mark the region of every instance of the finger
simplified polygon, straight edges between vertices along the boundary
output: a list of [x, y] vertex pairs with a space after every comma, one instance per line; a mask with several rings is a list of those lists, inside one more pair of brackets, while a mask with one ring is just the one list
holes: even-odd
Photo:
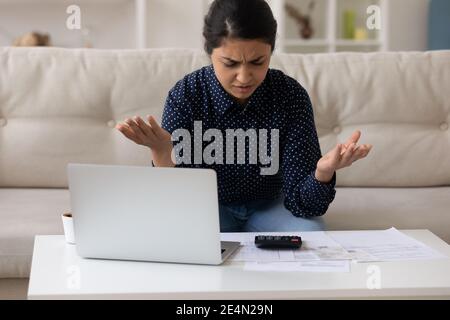
[[119, 131], [129, 139], [137, 143], [141, 143], [141, 142], [134, 132], [130, 128], [127, 124], [118, 124], [116, 127]]
[[358, 153], [355, 157], [355, 154], [352, 159], [351, 158], [352, 163], [366, 157], [368, 153], [368, 151], [363, 151], [365, 152]]
[[362, 158], [366, 157], [370, 152], [373, 146], [369, 144], [365, 145], [366, 147], [364, 150], [364, 152]]
[[340, 159], [342, 147], [343, 147], [342, 144], [337, 144], [337, 145], [333, 151], [331, 155], [334, 160], [338, 161]]
[[351, 143], [347, 150], [345, 152], [342, 157], [342, 162], [345, 164], [343, 165], [347, 165], [349, 164], [354, 152], [354, 150], [356, 147], [354, 143]]
[[365, 152], [364, 149], [358, 148], [360, 149], [355, 150], [350, 160], [351, 165], [352, 164], [356, 161], [362, 158]]
[[329, 158], [331, 161], [331, 166], [336, 167], [338, 166], [341, 161], [341, 152], [343, 145], [341, 144], [337, 144], [334, 149], [329, 152]]
[[151, 127], [151, 126], [144, 122], [142, 118], [138, 116], [137, 115], [134, 119], [137, 124], [139, 127], [145, 134], [147, 136], [151, 139], [155, 139], [155, 135]]
[[367, 144], [363, 144], [365, 145], [361, 145], [359, 149], [356, 151], [352, 157], [351, 161], [353, 162], [366, 157], [370, 151], [370, 150], [372, 146]]
[[342, 156], [349, 148], [352, 143], [348, 143], [348, 145], [344, 144], [342, 146], [340, 155]]
[[358, 155], [362, 155], [369, 152], [371, 148], [371, 145], [365, 144], [358, 146], [360, 148], [357, 148], [357, 153]]
[[154, 133], [158, 138], [161, 138], [162, 130], [163, 130], [158, 123], [154, 117], [150, 115], [147, 116], [148, 122], [149, 122]]
[[346, 151], [348, 148], [349, 147], [344, 144], [342, 144], [341, 147], [340, 155], [342, 156]]
[[127, 118], [125, 121], [125, 123], [129, 126], [131, 130], [133, 130], [136, 135], [145, 135], [144, 133], [139, 127], [135, 121], [131, 118]]
[[125, 122], [127, 124], [137, 137], [143, 141], [146, 139], [146, 135], [145, 134], [139, 127], [132, 119], [126, 119]]
[[346, 144], [347, 148], [351, 143], [355, 143], [355, 145], [358, 141], [361, 135], [361, 131], [357, 130], [356, 131], [352, 133], [351, 137], [347, 140]]
[[367, 150], [363, 152], [359, 159], [365, 158], [368, 154], [370, 150]]

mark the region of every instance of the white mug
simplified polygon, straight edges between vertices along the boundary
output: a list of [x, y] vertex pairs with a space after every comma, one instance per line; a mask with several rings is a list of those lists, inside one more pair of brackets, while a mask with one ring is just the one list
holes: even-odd
[[69, 212], [62, 214], [62, 219], [64, 231], [65, 239], [67, 243], [71, 244], [75, 244], [74, 229], [73, 225], [73, 221], [72, 214]]

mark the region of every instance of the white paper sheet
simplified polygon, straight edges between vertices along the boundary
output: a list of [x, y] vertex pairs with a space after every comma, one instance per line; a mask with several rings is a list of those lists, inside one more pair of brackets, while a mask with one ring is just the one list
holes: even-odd
[[[222, 233], [221, 241], [237, 241], [241, 242], [241, 247], [229, 259], [232, 261], [259, 262], [274, 262], [287, 261], [291, 262], [308, 261], [333, 260], [350, 260], [351, 258], [347, 251], [324, 232], [318, 230], [317, 232], [297, 233], [292, 232], [288, 233]], [[259, 234], [272, 235], [299, 235], [302, 239], [302, 245], [300, 249], [292, 250], [284, 250], [262, 249], [257, 248], [254, 243], [255, 236]]]
[[243, 270], [252, 271], [266, 271], [289, 272], [350, 272], [350, 260], [338, 260], [334, 261], [330, 260], [321, 260], [319, 261], [309, 261], [287, 262], [272, 262], [268, 263], [260, 262], [246, 262]]
[[331, 237], [348, 251], [353, 260], [360, 262], [383, 261], [394, 261], [417, 260], [446, 258], [447, 257], [412, 238], [407, 236], [393, 227], [387, 230], [365, 231], [349, 231], [334, 233]]

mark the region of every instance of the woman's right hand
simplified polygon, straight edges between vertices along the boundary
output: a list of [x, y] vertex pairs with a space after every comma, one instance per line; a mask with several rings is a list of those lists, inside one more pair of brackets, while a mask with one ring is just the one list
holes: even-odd
[[161, 127], [157, 122], [153, 116], [147, 116], [148, 124], [140, 116], [136, 116], [131, 119], [128, 118], [122, 123], [117, 124], [116, 127], [123, 135], [137, 144], [149, 147], [152, 152], [153, 161], [156, 166], [173, 166], [173, 162], [171, 159], [171, 155], [173, 147], [171, 138], [171, 134]]

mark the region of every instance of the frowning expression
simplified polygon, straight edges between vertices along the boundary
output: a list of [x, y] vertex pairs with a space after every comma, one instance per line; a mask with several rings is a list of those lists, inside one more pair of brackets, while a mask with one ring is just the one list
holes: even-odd
[[214, 68], [215, 74], [225, 91], [235, 98], [240, 103], [245, 103], [260, 84], [264, 81], [269, 67], [271, 55], [271, 46], [261, 40], [248, 40], [225, 38], [220, 47], [213, 49], [211, 56], [212, 63]]

